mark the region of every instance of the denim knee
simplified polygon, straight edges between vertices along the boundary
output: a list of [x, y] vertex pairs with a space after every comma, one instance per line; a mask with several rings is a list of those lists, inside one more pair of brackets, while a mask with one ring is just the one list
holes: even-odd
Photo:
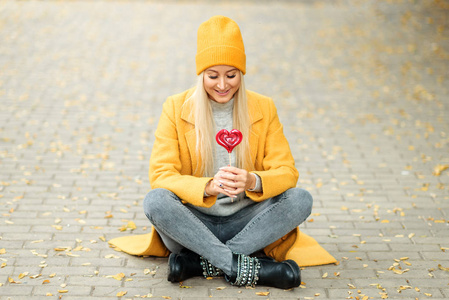
[[160, 189], [155, 189], [148, 192], [144, 199], [143, 204], [144, 212], [148, 219], [152, 220], [152, 216], [157, 215], [161, 215], [167, 208], [167, 200], [176, 196], [172, 192], [166, 189], [158, 188]]
[[292, 210], [297, 211], [302, 211], [301, 215], [306, 217], [306, 218], [311, 214], [313, 203], [313, 198], [311, 194], [306, 190], [301, 188], [293, 188], [286, 191], [286, 197], [289, 199], [292, 206]]

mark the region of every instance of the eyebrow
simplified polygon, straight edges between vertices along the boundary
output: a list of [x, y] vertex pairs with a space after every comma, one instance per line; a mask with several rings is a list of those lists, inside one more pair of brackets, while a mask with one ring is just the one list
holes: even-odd
[[[237, 68], [233, 68], [233, 69], [226, 71], [226, 73], [233, 72], [231, 71], [239, 70]], [[216, 73], [220, 73], [218, 71], [211, 69], [206, 70], [208, 71], [215, 72]]]

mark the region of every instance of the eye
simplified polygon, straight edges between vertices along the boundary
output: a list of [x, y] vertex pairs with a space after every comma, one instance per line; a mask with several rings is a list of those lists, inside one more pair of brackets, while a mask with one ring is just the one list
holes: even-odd
[[230, 80], [231, 79], [236, 77], [235, 73], [234, 75], [229, 75], [227, 76]]
[[217, 76], [207, 76], [211, 79], [216, 79], [219, 77]]

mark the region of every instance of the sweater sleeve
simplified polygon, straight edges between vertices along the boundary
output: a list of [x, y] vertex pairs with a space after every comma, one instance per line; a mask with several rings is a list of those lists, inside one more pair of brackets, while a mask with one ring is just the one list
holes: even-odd
[[163, 105], [163, 109], [155, 134], [155, 140], [150, 160], [149, 176], [152, 189], [163, 188], [171, 191], [184, 201], [197, 206], [210, 207], [216, 202], [216, 196], [204, 197], [205, 185], [213, 178], [203, 177], [198, 177], [181, 173], [182, 166], [180, 156], [179, 139], [175, 114], [175, 105], [170, 97]]

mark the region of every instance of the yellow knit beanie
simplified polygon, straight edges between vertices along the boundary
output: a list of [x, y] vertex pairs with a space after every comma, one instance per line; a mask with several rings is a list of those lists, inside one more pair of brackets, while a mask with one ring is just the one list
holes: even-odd
[[198, 75], [206, 69], [216, 65], [228, 65], [236, 67], [245, 74], [246, 72], [246, 58], [243, 41], [240, 30], [236, 22], [224, 16], [214, 16], [207, 21], [201, 24], [198, 30], [196, 64], [196, 71]]

